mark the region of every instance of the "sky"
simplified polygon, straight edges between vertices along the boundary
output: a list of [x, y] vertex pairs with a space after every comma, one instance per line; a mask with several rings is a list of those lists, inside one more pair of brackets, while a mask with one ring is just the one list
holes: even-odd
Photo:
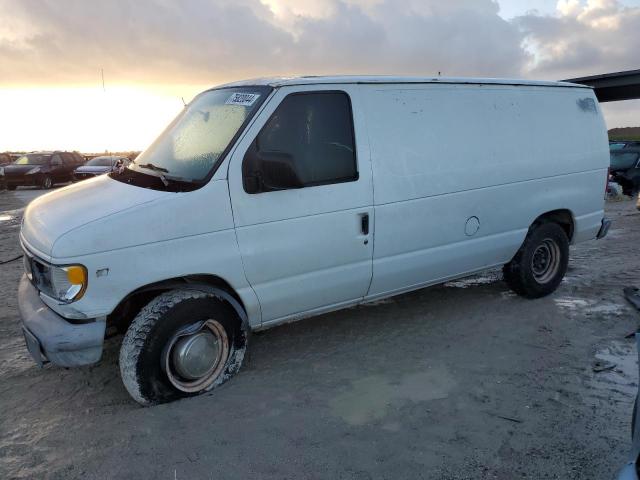
[[[246, 78], [303, 74], [386, 74], [503, 77], [553, 80], [640, 68], [640, 0], [181, 0], [0, 0], [0, 150], [70, 149], [91, 152], [144, 149], [195, 94], [217, 84]], [[640, 126], [640, 100], [603, 104], [608, 127]]]

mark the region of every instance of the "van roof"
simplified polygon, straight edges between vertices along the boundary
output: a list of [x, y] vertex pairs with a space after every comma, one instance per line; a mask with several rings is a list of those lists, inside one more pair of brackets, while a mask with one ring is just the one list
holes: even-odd
[[333, 76], [305, 76], [283, 77], [271, 77], [251, 79], [228, 83], [217, 87], [266, 86], [275, 87], [297, 85], [330, 84], [415, 84], [433, 83], [454, 84], [481, 84], [541, 86], [591, 88], [589, 86], [558, 81], [546, 81], [515, 79], [489, 78], [443, 77], [391, 76], [379, 75], [375, 76], [369, 75], [362, 76], [337, 75]]

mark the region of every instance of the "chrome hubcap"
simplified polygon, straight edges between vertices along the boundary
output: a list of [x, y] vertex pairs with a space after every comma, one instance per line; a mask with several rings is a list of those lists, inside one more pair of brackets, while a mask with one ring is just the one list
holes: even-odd
[[214, 366], [219, 355], [219, 347], [217, 339], [210, 331], [201, 331], [198, 333], [180, 338], [176, 343], [172, 351], [172, 362], [178, 374], [186, 379], [193, 380], [197, 379], [205, 375]]
[[545, 239], [536, 249], [533, 254], [531, 262], [531, 267], [534, 278], [537, 282], [542, 284], [547, 283], [553, 279], [559, 270], [561, 253], [558, 245], [551, 239]]
[[164, 368], [172, 385], [183, 392], [196, 392], [204, 390], [211, 386], [221, 373], [224, 367], [229, 354], [229, 344], [227, 335], [223, 326], [217, 321], [211, 319], [206, 321], [193, 324], [181, 329], [171, 338], [164, 356]]

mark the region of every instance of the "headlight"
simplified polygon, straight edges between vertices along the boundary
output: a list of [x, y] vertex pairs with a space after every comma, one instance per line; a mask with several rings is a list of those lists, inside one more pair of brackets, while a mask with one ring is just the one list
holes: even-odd
[[34, 174], [40, 172], [40, 167], [35, 167], [26, 172], [26, 174]]
[[3, 176], [4, 174], [4, 167], [0, 167], [0, 176]]
[[50, 268], [50, 275], [53, 297], [64, 302], [71, 302], [80, 299], [83, 295], [86, 289], [87, 283], [87, 272], [85, 267], [81, 265], [73, 265], [60, 267], [51, 265]]
[[60, 302], [69, 303], [78, 300], [83, 296], [87, 286], [87, 271], [85, 267], [81, 265], [68, 265], [62, 266], [50, 265], [43, 261], [25, 252], [25, 271], [29, 279], [40, 292]]

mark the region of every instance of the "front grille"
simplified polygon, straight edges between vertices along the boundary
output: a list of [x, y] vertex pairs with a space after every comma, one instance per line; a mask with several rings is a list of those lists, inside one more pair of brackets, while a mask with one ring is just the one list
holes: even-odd
[[73, 175], [78, 179], [83, 180], [81, 179], [86, 179], [94, 177], [94, 175], [89, 173], [77, 173]]

